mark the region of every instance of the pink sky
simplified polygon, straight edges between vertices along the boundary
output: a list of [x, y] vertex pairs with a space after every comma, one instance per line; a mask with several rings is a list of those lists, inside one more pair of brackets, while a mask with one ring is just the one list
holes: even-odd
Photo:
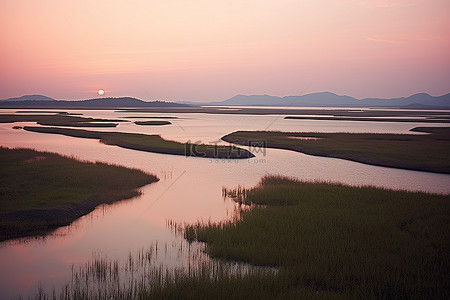
[[81, 99], [97, 97], [96, 91], [101, 88], [106, 91], [105, 96], [132, 96], [147, 100], [170, 100], [213, 101], [224, 100], [238, 94], [298, 95], [321, 91], [327, 91], [358, 97], [392, 97], [407, 96], [419, 92], [441, 95], [450, 92], [450, 1], [446, 0], [254, 0], [126, 0], [0, 0], [0, 99], [30, 94], [42, 94], [58, 99]]

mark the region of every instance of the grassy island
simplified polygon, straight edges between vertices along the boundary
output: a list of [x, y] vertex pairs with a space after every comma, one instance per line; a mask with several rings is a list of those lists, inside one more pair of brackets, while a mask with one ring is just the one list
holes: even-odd
[[14, 238], [45, 234], [60, 226], [68, 225], [77, 218], [90, 212], [99, 204], [108, 203], [133, 197], [139, 194], [137, 188], [159, 180], [154, 176], [138, 170], [102, 163], [94, 163], [84, 162], [52, 153], [35, 151], [28, 149], [16, 149], [0, 148], [0, 241]]
[[[128, 119], [179, 119], [178, 117], [172, 116], [129, 116], [124, 118]], [[120, 112], [119, 110], [118, 112]]]
[[82, 117], [67, 113], [63, 112], [56, 112], [55, 114], [47, 115], [32, 114], [28, 115], [14, 114], [0, 114], [0, 123], [28, 122], [35, 122], [40, 125], [55, 126], [83, 127], [116, 127], [118, 122], [127, 122], [122, 120], [114, 120]]
[[133, 122], [137, 125], [152, 126], [154, 126], [168, 125], [173, 124], [169, 121], [157, 120], [151, 120], [149, 121], [137, 121]]
[[281, 132], [259, 131], [236, 131], [221, 138], [225, 141], [242, 145], [250, 145], [254, 143], [259, 146], [263, 144], [267, 147], [291, 150], [313, 155], [340, 158], [373, 165], [432, 172], [445, 173], [450, 173], [450, 133], [450, 127], [416, 127], [411, 130], [428, 134], [385, 134], [363, 133], [329, 133], [307, 132]]
[[304, 120], [311, 120], [344, 121], [353, 121], [376, 122], [405, 122], [428, 123], [450, 123], [450, 119], [448, 116], [442, 117], [425, 117], [421, 118], [395, 117], [377, 117], [379, 116], [373, 117], [351, 116], [287, 116], [283, 119]]
[[213, 158], [236, 159], [242, 159], [254, 157], [252, 153], [244, 149], [233, 146], [229, 146], [183, 143], [173, 141], [165, 140], [158, 135], [151, 135], [132, 133], [91, 131], [78, 129], [72, 129], [52, 127], [26, 127], [22, 128], [29, 131], [43, 133], [58, 134], [75, 137], [84, 138], [99, 139], [103, 144], [114, 145], [128, 149], [167, 154], [189, 156]]

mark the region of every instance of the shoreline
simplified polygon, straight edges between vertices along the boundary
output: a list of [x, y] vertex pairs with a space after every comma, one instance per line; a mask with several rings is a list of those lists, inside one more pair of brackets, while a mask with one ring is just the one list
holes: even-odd
[[[125, 201], [140, 195], [137, 193], [130, 198], [118, 199], [112, 202], [108, 203], [95, 199], [95, 197], [89, 199], [84, 202], [77, 205], [69, 205], [44, 209], [17, 210], [0, 213], [0, 215], [2, 222], [11, 223], [32, 222], [37, 224], [36, 228], [31, 229], [24, 233], [9, 236], [6, 238], [0, 235], [0, 242], [24, 238], [42, 237], [47, 235], [59, 228], [59, 227], [68, 226], [79, 218], [88, 214], [95, 210], [99, 206], [105, 204], [110, 204], [121, 201]], [[40, 223], [43, 227], [39, 228]]]
[[0, 162], [2, 166], [0, 177], [2, 188], [0, 196], [0, 242], [17, 238], [22, 238], [36, 236], [44, 236], [59, 227], [68, 225], [80, 217], [91, 212], [99, 205], [112, 203], [133, 198], [140, 195], [139, 188], [159, 180], [156, 176], [149, 174], [137, 169], [102, 163], [81, 161], [54, 153], [37, 151], [30, 149], [17, 148], [13, 149], [0, 147]]

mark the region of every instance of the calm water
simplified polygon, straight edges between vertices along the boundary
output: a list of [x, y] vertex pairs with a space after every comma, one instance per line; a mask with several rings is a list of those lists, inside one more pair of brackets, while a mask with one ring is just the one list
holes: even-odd
[[[60, 228], [44, 239], [17, 240], [0, 244], [0, 298], [10, 298], [19, 295], [34, 295], [40, 282], [50, 292], [53, 285], [57, 288], [71, 278], [71, 266], [83, 264], [98, 252], [112, 259], [125, 260], [128, 254], [157, 243], [165, 250], [158, 263], [171, 267], [184, 266], [188, 259], [177, 252], [183, 241], [167, 228], [167, 221], [172, 220], [180, 223], [207, 220], [217, 221], [229, 218], [235, 208], [234, 203], [222, 197], [222, 187], [253, 186], [266, 174], [282, 174], [309, 180], [320, 180], [335, 181], [355, 185], [372, 185], [389, 188], [440, 193], [450, 193], [450, 175], [411, 171], [372, 166], [338, 159], [318, 157], [283, 150], [267, 149], [266, 153], [257, 153], [255, 158], [247, 160], [219, 160], [158, 154], [130, 150], [101, 144], [96, 140], [81, 139], [56, 135], [41, 134], [11, 129], [12, 124], [0, 124], [0, 145], [10, 147], [26, 147], [72, 155], [84, 160], [108, 162], [141, 169], [157, 175], [161, 181], [142, 188], [143, 196], [110, 205], [99, 206], [94, 212], [75, 221], [71, 226]], [[116, 128], [94, 129], [152, 134], [161, 134], [164, 139], [209, 143], [218, 142], [221, 136], [236, 130], [278, 130], [287, 131], [408, 133], [410, 128], [427, 125], [416, 123], [363, 122], [343, 121], [284, 120], [282, 115], [253, 116], [249, 115], [165, 114], [133, 113], [91, 110], [87, 111], [70, 111], [81, 113], [85, 116], [125, 119], [130, 116], [177, 116], [169, 126], [138, 126], [131, 123], [122, 123]]]

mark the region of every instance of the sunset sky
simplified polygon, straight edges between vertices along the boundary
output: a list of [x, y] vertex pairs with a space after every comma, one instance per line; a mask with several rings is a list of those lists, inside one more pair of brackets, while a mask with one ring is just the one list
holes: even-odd
[[105, 89], [105, 96], [132, 96], [146, 100], [191, 101], [213, 101], [224, 100], [238, 94], [300, 95], [320, 91], [326, 91], [358, 97], [393, 97], [408, 96], [418, 92], [440, 95], [450, 92], [450, 0], [244, 0], [29, 0], [0, 0], [0, 99], [30, 94], [42, 94], [58, 99], [83, 99], [97, 97], [97, 89]]

